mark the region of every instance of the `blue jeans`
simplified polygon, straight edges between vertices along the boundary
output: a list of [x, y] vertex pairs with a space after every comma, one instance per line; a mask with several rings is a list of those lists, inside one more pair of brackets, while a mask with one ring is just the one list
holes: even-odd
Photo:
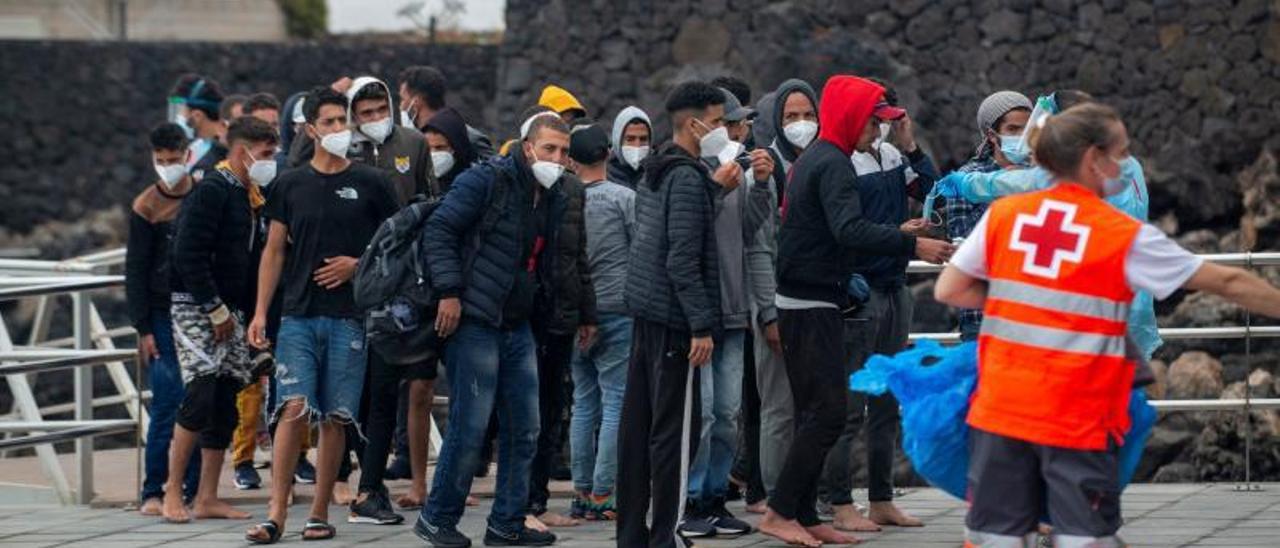
[[[168, 309], [154, 309], [151, 314], [152, 331], [160, 356], [149, 363], [148, 376], [152, 395], [148, 410], [150, 421], [147, 433], [144, 457], [145, 477], [140, 500], [163, 497], [165, 484], [168, 478], [169, 451], [178, 409], [185, 397], [185, 390], [179, 370], [172, 334], [172, 324]], [[189, 461], [183, 484], [184, 498], [191, 499], [195, 494], [198, 484], [200, 469], [200, 452], [194, 451]]]
[[277, 380], [276, 403], [273, 420], [296, 420], [303, 417], [280, 417], [285, 402], [295, 399], [303, 399], [305, 415], [310, 421], [329, 420], [352, 424], [359, 408], [365, 378], [366, 358], [363, 328], [359, 320], [346, 318], [286, 316], [282, 319], [277, 346], [275, 375]]
[[494, 504], [488, 526], [505, 534], [520, 531], [523, 525], [530, 484], [531, 464], [536, 450], [539, 431], [538, 380], [534, 342], [528, 322], [510, 329], [497, 329], [470, 319], [464, 319], [445, 349], [445, 362], [450, 391], [449, 419], [428, 499], [419, 517], [429, 525], [456, 527], [464, 511], [491, 414], [496, 406], [498, 421], [498, 466]]
[[745, 347], [745, 329], [726, 330], [721, 340], [716, 341], [711, 365], [700, 368], [702, 428], [695, 457], [691, 465], [689, 476], [689, 500], [695, 502], [709, 502], [727, 495], [729, 474], [732, 467], [736, 447], [737, 433], [736, 419], [741, 403]]
[[[573, 404], [570, 428], [571, 470], [575, 490], [603, 496], [613, 493], [617, 469], [617, 452], [618, 432], [631, 348], [633, 323], [629, 317], [618, 315], [605, 315], [600, 318], [596, 342], [584, 353], [576, 348], [571, 366], [574, 385]], [[598, 440], [596, 436], [597, 425], [599, 429]]]

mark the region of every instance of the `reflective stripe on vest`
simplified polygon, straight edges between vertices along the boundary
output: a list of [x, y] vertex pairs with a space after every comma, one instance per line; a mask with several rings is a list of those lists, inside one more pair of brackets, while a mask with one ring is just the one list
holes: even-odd
[[1125, 336], [1121, 335], [1105, 335], [1072, 331], [1029, 324], [992, 316], [986, 316], [981, 327], [981, 335], [989, 335], [1024, 345], [1039, 347], [1044, 349], [1121, 358], [1126, 356]]
[[989, 283], [988, 298], [1011, 301], [1064, 313], [1099, 318], [1114, 321], [1125, 321], [1128, 317], [1130, 303], [1064, 291], [1011, 280], [996, 279]]

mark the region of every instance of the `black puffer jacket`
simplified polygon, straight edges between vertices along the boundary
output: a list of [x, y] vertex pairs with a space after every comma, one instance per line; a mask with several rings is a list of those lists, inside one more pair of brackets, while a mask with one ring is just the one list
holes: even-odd
[[714, 226], [714, 196], [720, 189], [711, 179], [705, 166], [683, 149], [673, 143], [667, 143], [642, 164], [646, 178], [636, 191], [636, 234], [631, 247], [626, 294], [627, 307], [635, 317], [663, 324], [673, 329], [686, 330], [697, 336], [707, 335], [719, 330], [721, 317], [719, 277]]
[[184, 200], [174, 229], [172, 259], [173, 275], [171, 280], [173, 293], [190, 293], [203, 310], [210, 311], [222, 302], [237, 310], [247, 309], [255, 269], [251, 268], [251, 251], [255, 236], [255, 225], [246, 188], [221, 170], [207, 172]]
[[540, 275], [543, 279], [540, 304], [535, 318], [541, 318], [550, 333], [564, 335], [574, 333], [581, 325], [597, 325], [596, 301], [587, 257], [584, 209], [585, 192], [581, 180], [567, 172], [549, 192], [560, 193], [560, 199], [551, 201], [550, 219], [554, 223], [548, 234], [547, 250], [552, 252], [544, 254]]

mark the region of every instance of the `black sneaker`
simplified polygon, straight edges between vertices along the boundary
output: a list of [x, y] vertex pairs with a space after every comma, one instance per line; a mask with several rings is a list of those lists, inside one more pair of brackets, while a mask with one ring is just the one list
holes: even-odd
[[261, 488], [261, 478], [254, 466], [252, 462], [245, 462], [236, 465], [234, 469], [234, 484], [237, 489], [242, 490], [255, 490]]
[[704, 513], [691, 503], [686, 511], [685, 516], [681, 523], [677, 526], [677, 531], [681, 537], [688, 538], [708, 538], [715, 537], [717, 533], [716, 527], [712, 523], [709, 515], [704, 515]]
[[707, 519], [714, 528], [717, 535], [734, 536], [739, 536], [751, 533], [753, 529], [750, 524], [735, 517], [725, 506], [724, 501], [718, 501], [709, 508]]
[[470, 548], [472, 544], [471, 540], [462, 534], [454, 526], [433, 526], [420, 516], [414, 523], [414, 533], [420, 538], [436, 548]]
[[509, 533], [500, 532], [491, 527], [487, 527], [483, 543], [487, 546], [549, 546], [555, 543], [558, 538], [553, 533], [537, 531], [522, 525], [518, 531]]
[[358, 498], [350, 504], [349, 509], [348, 523], [384, 525], [394, 525], [402, 523], [405, 519], [401, 515], [393, 511], [388, 496], [385, 491], [369, 492], [362, 503]]
[[313, 465], [307, 460], [305, 456], [300, 456], [294, 474], [295, 482], [301, 484], [316, 484], [316, 471]]

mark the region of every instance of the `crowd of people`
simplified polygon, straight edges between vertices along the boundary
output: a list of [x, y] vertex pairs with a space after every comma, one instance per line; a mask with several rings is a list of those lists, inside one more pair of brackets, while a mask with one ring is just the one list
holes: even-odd
[[[1055, 93], [1059, 114], [1039, 126], [1053, 146], [1031, 152], [1026, 137], [1037, 105], [1017, 91], [997, 91], [977, 106], [975, 155], [957, 174], [944, 178], [917, 141], [913, 121], [888, 82], [835, 75], [820, 90], [795, 78], [760, 96], [734, 76], [677, 84], [661, 107], [671, 126], [670, 140], [660, 140], [646, 108], [637, 104], [599, 121], [567, 90], [551, 85], [522, 116], [517, 138], [497, 146], [447, 102], [447, 81], [438, 69], [415, 65], [398, 74], [395, 88], [372, 76], [348, 77], [286, 98], [228, 95], [208, 76], [183, 75], [169, 94], [169, 118], [148, 136], [157, 178], [133, 202], [127, 258], [127, 295], [153, 391], [141, 511], [173, 522], [250, 516], [219, 498], [218, 485], [228, 447], [237, 489], [262, 488], [255, 460], [270, 461], [268, 517], [245, 533], [253, 544], [276, 543], [284, 533], [295, 482], [316, 484], [303, 539], [333, 538], [330, 504], [346, 504], [350, 523], [395, 525], [417, 509], [414, 531], [434, 547], [471, 546], [458, 527], [476, 479], [497, 463], [494, 499], [483, 541], [489, 546], [543, 546], [557, 541], [550, 529], [616, 519], [618, 547], [673, 547], [701, 537], [749, 535], [754, 527], [728, 510], [727, 501], [740, 496], [764, 533], [803, 547], [858, 542], [853, 533], [924, 525], [893, 503], [899, 408], [892, 395], [870, 397], [848, 391], [848, 378], [873, 354], [894, 354], [906, 347], [913, 305], [905, 271], [913, 257], [938, 264], [957, 258], [939, 283], [939, 297], [959, 307], [962, 339], [984, 338], [984, 351], [1009, 359], [1025, 349], [987, 341], [1017, 337], [1025, 310], [983, 302], [1030, 283], [995, 267], [1012, 263], [982, 248], [1003, 237], [1013, 212], [987, 206], [960, 176], [1046, 170], [1046, 184], [998, 185], [1005, 194], [1049, 187], [1048, 181], [1076, 181], [1099, 196], [1147, 202], [1145, 183], [1128, 171], [1127, 138], [1111, 134], [1120, 118], [1081, 91]], [[975, 399], [976, 453], [990, 457], [972, 469], [971, 541], [991, 547], [1034, 531], [1040, 514], [1002, 513], [1019, 487], [1001, 467], [1059, 458], [1067, 475], [1091, 469], [1090, 481], [1106, 483], [1105, 463], [1079, 453], [1099, 450], [1085, 419], [1054, 431], [1002, 419], [1017, 373]], [[444, 340], [439, 352], [404, 363], [371, 348], [353, 280], [371, 241], [389, 219], [419, 202], [433, 205], [420, 227], [421, 269], [437, 304], [418, 329]], [[1112, 228], [1104, 254], [1145, 246], [1148, 267], [1118, 273], [1103, 297], [1128, 303], [1139, 289], [1164, 297], [1182, 284], [1248, 296], [1266, 312], [1273, 296], [1234, 271], [1205, 274], [1200, 262], [1140, 225], [1141, 218]], [[1118, 499], [1056, 495], [1066, 487], [1048, 482], [1054, 525], [1076, 538], [1107, 539], [1118, 529]], [[448, 418], [432, 481], [426, 481], [430, 412], [441, 372], [449, 395]], [[566, 459], [575, 495], [567, 509], [551, 509], [549, 483]], [[1064, 405], [1081, 418], [1114, 402], [1100, 397]], [[866, 468], [868, 504], [855, 504], [853, 477]], [[1110, 215], [1060, 184], [1056, 189], [1110, 223]], [[411, 488], [393, 500], [384, 479], [410, 478]], [[360, 478], [354, 493], [346, 483], [357, 462]], [[1043, 504], [1032, 492], [1018, 509]], [[852, 454], [865, 430], [866, 455]], [[1123, 325], [1128, 307], [1109, 308]], [[1005, 318], [983, 321], [982, 308]]]

